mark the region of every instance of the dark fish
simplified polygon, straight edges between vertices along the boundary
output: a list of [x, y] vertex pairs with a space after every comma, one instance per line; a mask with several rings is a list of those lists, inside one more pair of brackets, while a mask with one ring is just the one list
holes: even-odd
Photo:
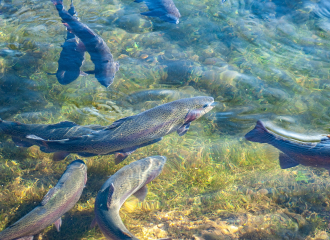
[[35, 136], [28, 136], [28, 138], [34, 139], [53, 151], [62, 151], [82, 154], [82, 153], [106, 155], [107, 154], [115, 154], [116, 160], [116, 164], [120, 162], [137, 149], [160, 141], [162, 137], [175, 131], [181, 136], [185, 134], [188, 130], [191, 122], [199, 118], [212, 109], [214, 101], [213, 97], [192, 97], [178, 100], [155, 107], [139, 114], [121, 119], [116, 121], [104, 129], [84, 136], [53, 141], [43, 138], [34, 133]]
[[[55, 74], [57, 78], [59, 83], [65, 85], [70, 83], [77, 79], [81, 75], [85, 75], [80, 69], [83, 63], [84, 59], [84, 55], [86, 50], [84, 45], [82, 41], [69, 31], [67, 31], [67, 35], [66, 40], [62, 46], [62, 50], [60, 54], [60, 57], [58, 61], [58, 69]], [[75, 16], [76, 12], [72, 3], [68, 12], [71, 16]]]
[[61, 216], [73, 207], [79, 199], [87, 180], [87, 168], [82, 160], [76, 160], [69, 164], [66, 170], [54, 188], [50, 189], [43, 199], [39, 206], [38, 206], [18, 221], [1, 232], [0, 233], [0, 240], [32, 240], [34, 235], [38, 234], [42, 230], [51, 224], [54, 223], [58, 232], [62, 223]]
[[87, 51], [90, 55], [91, 59], [95, 66], [95, 70], [91, 71], [85, 71], [85, 73], [94, 74], [97, 79], [103, 86], [107, 87], [111, 85], [114, 79], [115, 75], [119, 68], [119, 63], [115, 62], [109, 48], [106, 44], [103, 39], [94, 32], [86, 25], [78, 21], [78, 19], [65, 10], [62, 4], [62, 0], [52, 0], [59, 14], [63, 21], [71, 32], [79, 38], [84, 44]]
[[135, 0], [135, 2], [139, 3], [144, 1], [147, 6], [149, 10], [148, 12], [141, 13], [142, 15], [149, 16], [158, 17], [164, 21], [177, 24], [179, 23], [179, 19], [181, 16], [179, 11], [176, 7], [173, 1], [174, 0]]
[[167, 159], [162, 156], [152, 156], [134, 162], [122, 168], [108, 179], [103, 185], [101, 189], [98, 193], [95, 202], [95, 206], [94, 210], [95, 216], [91, 226], [98, 225], [106, 238], [114, 240], [126, 240], [130, 239], [139, 240], [134, 235], [127, 230], [120, 217], [119, 210], [128, 197], [132, 195], [136, 196], [140, 201], [144, 200], [147, 194], [147, 189], [146, 185], [158, 176], [161, 172]]
[[[22, 147], [29, 147], [33, 145], [38, 145], [42, 151], [50, 153], [51, 152], [55, 152], [50, 149], [44, 147], [40, 142], [30, 138], [25, 137], [32, 134], [37, 135], [44, 139], [53, 140], [57, 140], [81, 136], [92, 133], [99, 130], [103, 129], [104, 127], [97, 125], [82, 126], [78, 125], [73, 122], [66, 121], [55, 124], [25, 124], [17, 122], [6, 121], [0, 120], [0, 133], [11, 135], [14, 142], [17, 146]], [[57, 161], [62, 160], [70, 153], [62, 152], [58, 152], [54, 154], [53, 160]]]
[[282, 169], [290, 168], [301, 164], [305, 166], [322, 167], [330, 171], [330, 138], [328, 137], [323, 138], [318, 142], [305, 142], [286, 138], [267, 130], [263, 123], [259, 120], [256, 125], [255, 128], [245, 135], [245, 138], [250, 141], [262, 143], [267, 143], [279, 149], [283, 153], [280, 153], [279, 158], [280, 165]]

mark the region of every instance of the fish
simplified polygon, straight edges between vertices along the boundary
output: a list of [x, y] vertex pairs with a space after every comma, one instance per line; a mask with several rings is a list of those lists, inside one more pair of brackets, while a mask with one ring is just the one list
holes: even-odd
[[113, 83], [116, 72], [119, 70], [119, 63], [115, 62], [109, 48], [102, 38], [98, 35], [84, 23], [79, 22], [77, 18], [66, 11], [62, 3], [62, 0], [51, 0], [55, 6], [62, 20], [67, 28], [71, 32], [81, 40], [85, 47], [86, 51], [90, 54], [91, 60], [95, 64], [95, 69], [88, 71], [83, 71], [87, 74], [95, 74], [96, 78], [102, 86], [109, 87]]
[[1, 232], [0, 233], [0, 240], [32, 240], [34, 235], [36, 235], [48, 226], [54, 223], [55, 227], [59, 232], [62, 223], [61, 216], [72, 208], [79, 199], [81, 195], [87, 180], [87, 167], [83, 161], [78, 159], [70, 163], [56, 185], [48, 191], [39, 205], [26, 215], [13, 224], [8, 227]]
[[[67, 31], [67, 35], [66, 40], [62, 46], [62, 50], [60, 54], [60, 57], [58, 61], [58, 69], [55, 74], [49, 73], [49, 75], [56, 75], [58, 82], [63, 85], [67, 85], [75, 80], [81, 75], [88, 75], [83, 72], [80, 69], [84, 61], [84, 57], [86, 49], [82, 41], [69, 31]], [[70, 10], [69, 8], [68, 12], [71, 16], [75, 16], [76, 12], [71, 0]]]
[[102, 155], [115, 154], [115, 163], [117, 164], [121, 162], [137, 149], [161, 141], [164, 136], [176, 131], [182, 137], [189, 129], [190, 123], [197, 119], [214, 108], [214, 98], [206, 96], [198, 96], [200, 97], [186, 98], [163, 104], [145, 111], [138, 114], [117, 120], [102, 130], [88, 134], [84, 136], [58, 140], [46, 140], [36, 134], [27, 137], [33, 139], [48, 148], [57, 151], [76, 153], [82, 154], [82, 153]]
[[140, 3], [141, 2], [145, 2], [149, 10], [148, 12], [144, 12], [140, 14], [142, 15], [156, 17], [158, 17], [164, 21], [172, 23], [177, 24], [179, 23], [179, 19], [181, 16], [179, 11], [176, 7], [173, 1], [174, 0], [135, 0], [134, 2]]
[[119, 240], [126, 240], [130, 239], [139, 240], [131, 233], [130, 233], [121, 220], [119, 213], [120, 208], [129, 196], [133, 195], [141, 201], [145, 199], [148, 191], [146, 185], [157, 177], [161, 173], [167, 158], [163, 156], [151, 156], [134, 162], [122, 168], [108, 179], [103, 185], [97, 195], [95, 201], [95, 205], [94, 209], [95, 217], [91, 225], [91, 227], [99, 226], [106, 239]]
[[279, 155], [279, 163], [281, 168], [285, 169], [294, 167], [300, 164], [305, 166], [320, 167], [327, 169], [330, 174], [330, 136], [323, 137], [317, 142], [309, 142], [301, 140], [287, 138], [272, 132], [266, 128], [262, 121], [258, 120], [254, 129], [247, 133], [245, 136], [246, 139], [253, 142], [266, 143], [270, 144], [281, 151]]
[[[40, 144], [40, 141], [36, 141], [33, 139], [25, 137], [32, 134], [35, 134], [44, 139], [53, 140], [69, 138], [81, 136], [103, 129], [104, 127], [97, 125], [91, 125], [81, 126], [73, 122], [68, 121], [64, 121], [59, 123], [53, 124], [26, 124], [18, 122], [11, 121], [7, 121], [0, 119], [0, 134], [5, 134], [11, 136], [14, 143], [19, 147], [30, 147], [34, 145], [38, 145], [41, 151], [48, 153], [56, 152], [53, 156], [53, 161], [59, 161], [64, 159], [70, 154], [66, 152], [60, 152], [47, 148], [45, 148], [43, 144]], [[87, 154], [82, 154], [83, 157]]]

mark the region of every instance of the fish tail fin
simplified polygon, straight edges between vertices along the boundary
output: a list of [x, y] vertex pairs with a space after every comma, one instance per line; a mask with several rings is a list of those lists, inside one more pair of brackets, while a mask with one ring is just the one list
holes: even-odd
[[255, 142], [263, 143], [267, 143], [269, 142], [269, 138], [270, 134], [269, 132], [264, 125], [260, 120], [258, 120], [254, 129], [249, 132], [245, 135], [245, 138], [250, 141]]

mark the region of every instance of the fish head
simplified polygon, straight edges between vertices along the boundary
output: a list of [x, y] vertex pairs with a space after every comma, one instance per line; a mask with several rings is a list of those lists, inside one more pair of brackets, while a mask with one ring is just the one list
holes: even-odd
[[166, 157], [162, 156], [152, 156], [148, 158], [149, 162], [148, 171], [147, 175], [148, 175], [146, 182], [146, 184], [147, 184], [153, 180], [161, 173], [166, 161]]
[[83, 172], [83, 173], [85, 176], [85, 185], [87, 181], [87, 167], [84, 162], [85, 161], [83, 161], [79, 159], [76, 160], [71, 162], [67, 167], [67, 171], [74, 172], [78, 171]]
[[178, 112], [179, 110], [182, 116], [184, 115], [184, 122], [187, 123], [194, 121], [213, 109], [214, 105], [214, 101], [213, 97], [204, 96], [201, 96], [197, 97], [189, 98], [178, 100], [171, 103], [177, 104]]
[[119, 63], [111, 60], [105, 60], [100, 63], [101, 64], [95, 65], [95, 76], [97, 79], [103, 86], [108, 87], [113, 83], [116, 72], [119, 70]]
[[72, 161], [67, 167], [67, 168], [74, 169], [79, 169], [86, 170], [87, 168], [87, 167], [83, 161], [79, 159], [78, 160]]

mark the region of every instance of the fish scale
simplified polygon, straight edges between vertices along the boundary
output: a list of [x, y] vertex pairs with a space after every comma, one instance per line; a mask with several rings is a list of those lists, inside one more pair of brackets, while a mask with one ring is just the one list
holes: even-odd
[[[99, 155], [112, 154], [116, 154], [116, 163], [120, 162], [137, 149], [141, 147], [149, 145], [161, 140], [162, 137], [177, 130], [180, 136], [186, 133], [189, 127], [189, 123], [199, 118], [212, 109], [214, 100], [212, 97], [200, 96], [201, 97], [186, 98], [167, 103], [153, 108], [136, 115], [124, 118], [116, 121], [111, 125], [102, 130], [93, 132], [87, 135], [69, 139], [57, 140], [50, 140], [40, 139], [40, 136], [31, 136], [39, 145], [43, 145], [52, 151], [64, 151], [70, 153], [85, 153]], [[120, 158], [118, 154], [122, 154]]]
[[73, 207], [79, 199], [87, 180], [87, 168], [83, 161], [79, 160], [76, 160], [69, 164], [66, 170], [58, 182], [45, 196], [40, 205], [35, 208], [21, 219], [1, 232], [0, 233], [0, 240], [4, 240], [19, 239], [25, 237], [29, 237], [33, 240], [33, 236], [54, 222], [58, 231], [61, 224], [61, 216]]
[[118, 240], [132, 239], [137, 240], [135, 236], [129, 232], [123, 223], [119, 215], [119, 210], [127, 198], [133, 194], [141, 201], [143, 201], [147, 192], [146, 185], [160, 174], [166, 161], [166, 158], [162, 156], [151, 156], [134, 162], [122, 168], [108, 179], [103, 185], [96, 198], [94, 211], [95, 215], [95, 219], [92, 224], [94, 226], [97, 224], [107, 239]]

